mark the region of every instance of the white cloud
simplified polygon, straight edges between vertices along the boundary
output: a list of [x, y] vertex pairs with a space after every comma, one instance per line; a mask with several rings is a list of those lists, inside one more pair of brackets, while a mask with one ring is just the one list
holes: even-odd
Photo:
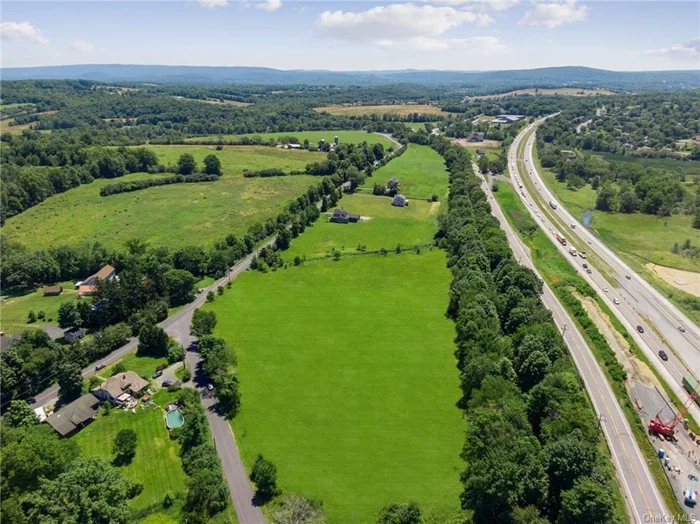
[[666, 58], [685, 60], [691, 60], [697, 62], [700, 58], [700, 36], [683, 43], [674, 45], [667, 48], [654, 49], [648, 50], [643, 53], [644, 55], [655, 56]]
[[45, 37], [44, 37], [41, 31], [28, 22], [4, 22], [0, 24], [0, 38], [3, 40], [22, 40], [42, 44], [46, 44], [50, 41]]
[[435, 52], [451, 50], [465, 50], [487, 54], [494, 54], [508, 52], [508, 47], [497, 38], [492, 36], [478, 36], [480, 37], [458, 38], [441, 38], [417, 37], [402, 41], [395, 41], [377, 42], [377, 44], [386, 47], [399, 47], [403, 49], [412, 49], [417, 51], [430, 52]]
[[251, 7], [264, 10], [271, 12], [279, 9], [282, 5], [282, 0], [255, 0], [251, 1], [247, 1], [243, 2], [243, 7]]
[[224, 7], [228, 4], [228, 0], [196, 0], [198, 4], [202, 5], [201, 6], [209, 8]]
[[575, 0], [567, 0], [563, 2], [543, 3], [536, 3], [530, 11], [526, 12], [525, 16], [519, 21], [519, 25], [532, 26], [543, 26], [551, 29], [562, 24], [585, 20], [588, 13], [588, 7], [584, 6], [578, 6]]
[[74, 49], [81, 52], [90, 52], [95, 48], [91, 42], [84, 40], [73, 40], [70, 45]]
[[378, 45], [384, 47], [399, 47], [403, 46], [425, 51], [435, 51], [449, 49], [468, 39], [441, 39], [437, 38], [449, 30], [467, 23], [473, 23], [477, 25], [485, 25], [493, 22], [493, 18], [487, 14], [456, 9], [452, 7], [419, 6], [409, 3], [375, 7], [362, 12], [325, 11], [316, 19], [316, 27], [320, 34], [353, 42]]
[[440, 4], [479, 8], [483, 10], [504, 11], [519, 4], [521, 0], [427, 0], [435, 3]]

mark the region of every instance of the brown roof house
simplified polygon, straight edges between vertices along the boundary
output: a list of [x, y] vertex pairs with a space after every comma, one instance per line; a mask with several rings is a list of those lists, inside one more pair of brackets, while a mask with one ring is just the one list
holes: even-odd
[[99, 401], [91, 392], [60, 408], [45, 420], [58, 433], [63, 437], [70, 436], [84, 426], [93, 420], [97, 412], [99, 405]]
[[63, 291], [63, 287], [59, 285], [55, 285], [57, 286], [45, 286], [42, 288], [43, 296], [56, 296], [60, 295]]
[[110, 378], [100, 385], [91, 391], [99, 400], [109, 401], [115, 404], [126, 405], [135, 405], [136, 399], [143, 394], [149, 386], [149, 382], [145, 380], [134, 372], [128, 371], [118, 374]]
[[79, 295], [88, 295], [93, 293], [96, 291], [96, 287], [98, 280], [110, 280], [116, 277], [116, 269], [110, 265], [105, 265], [96, 273], [85, 280], [78, 283], [78, 289]]

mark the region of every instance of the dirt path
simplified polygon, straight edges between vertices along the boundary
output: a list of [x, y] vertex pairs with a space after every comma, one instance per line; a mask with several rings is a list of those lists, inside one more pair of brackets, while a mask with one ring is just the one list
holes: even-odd
[[644, 266], [667, 283], [676, 288], [700, 298], [700, 273], [665, 267], [649, 263]]

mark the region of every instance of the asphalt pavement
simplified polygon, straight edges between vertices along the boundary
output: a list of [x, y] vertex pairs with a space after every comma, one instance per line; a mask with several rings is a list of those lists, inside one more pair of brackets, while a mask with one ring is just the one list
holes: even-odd
[[[542, 300], [546, 307], [552, 312], [554, 320], [561, 330], [570, 353], [581, 376], [594, 408], [599, 418], [599, 425], [608, 443], [616, 472], [621, 484], [632, 522], [644, 523], [653, 522], [665, 522], [672, 517], [668, 510], [647, 466], [646, 462], [619, 404], [594, 356], [578, 329], [546, 283], [543, 288]], [[482, 187], [488, 198], [493, 214], [497, 217], [513, 251], [523, 265], [533, 270], [542, 279], [532, 261], [529, 250], [509, 225], [495, 199], [488, 184], [484, 180]], [[474, 165], [474, 172], [479, 174], [478, 167]]]

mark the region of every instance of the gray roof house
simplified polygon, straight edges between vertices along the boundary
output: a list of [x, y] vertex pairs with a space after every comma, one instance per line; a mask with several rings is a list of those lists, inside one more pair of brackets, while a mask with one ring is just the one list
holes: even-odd
[[99, 405], [99, 401], [91, 392], [60, 408], [45, 420], [58, 433], [63, 437], [71, 435], [94, 419]]
[[407, 198], [403, 195], [395, 195], [391, 203], [392, 206], [401, 207], [408, 206], [409, 202]]
[[139, 396], [148, 388], [149, 382], [144, 379], [132, 371], [126, 371], [109, 378], [103, 383], [92, 390], [92, 394], [101, 400], [108, 401], [115, 403], [127, 403], [132, 396], [135, 397]]
[[361, 216], [347, 211], [343, 207], [336, 209], [330, 219], [330, 222], [341, 223], [358, 222]]
[[72, 343], [84, 337], [87, 332], [84, 328], [74, 327], [64, 331], [63, 335], [66, 342]]
[[386, 187], [389, 189], [391, 189], [399, 186], [399, 182], [397, 178], [392, 178], [387, 182]]

